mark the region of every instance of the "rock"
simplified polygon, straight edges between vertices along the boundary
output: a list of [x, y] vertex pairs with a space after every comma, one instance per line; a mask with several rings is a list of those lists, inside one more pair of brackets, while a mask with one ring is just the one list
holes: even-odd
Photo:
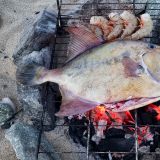
[[34, 51], [39, 51], [43, 48], [47, 46], [49, 46], [50, 43], [54, 41], [56, 28], [57, 17], [56, 13], [49, 11], [46, 9], [45, 9], [32, 26], [27, 26], [20, 40], [16, 50], [14, 54], [13, 53], [14, 62], [16, 63], [21, 60], [22, 57]]
[[46, 48], [43, 48], [39, 51], [34, 51], [28, 55], [24, 56], [20, 62], [19, 62], [18, 66], [25, 65], [33, 63], [35, 63], [39, 65], [45, 66], [45, 67], [49, 68], [50, 62], [51, 60], [52, 48], [48, 47], [44, 47]]
[[[11, 128], [7, 130], [5, 136], [10, 142], [14, 149], [16, 153], [17, 158], [21, 160], [36, 160], [37, 158], [37, 151], [39, 136], [40, 131], [37, 130], [31, 126], [20, 122], [17, 123], [11, 126]], [[43, 160], [60, 160], [59, 154], [55, 153], [55, 149], [53, 147], [48, 141], [45, 137], [46, 136], [42, 135], [41, 140], [40, 151], [43, 152], [51, 152], [53, 153], [46, 154], [42, 154], [38, 155], [38, 157], [40, 156], [41, 157], [37, 159]]]
[[11, 100], [8, 98], [3, 98], [1, 102], [0, 103], [0, 124], [1, 126], [6, 124], [8, 120], [12, 117], [15, 112], [15, 107]]
[[[43, 12], [40, 16], [36, 21], [33, 26], [26, 26], [28, 27], [28, 31], [24, 32], [21, 39], [16, 51], [15, 52], [13, 57], [18, 69], [17, 68], [17, 73], [21, 69], [23, 65], [25, 65], [33, 63], [39, 65], [45, 66], [45, 67], [49, 68], [51, 59], [52, 51], [53, 53], [54, 40], [56, 28], [56, 19], [57, 21], [56, 14], [52, 11], [47, 9], [43, 11]], [[42, 86], [24, 86], [18, 83], [17, 88], [18, 94], [18, 98], [24, 110], [22, 120], [26, 123], [32, 124], [36, 124], [36, 129], [41, 123], [42, 115], [44, 111], [43, 109], [41, 91], [43, 90]]]
[[[17, 89], [18, 90], [20, 102], [27, 106], [28, 107], [36, 109], [38, 111], [42, 111], [43, 109], [41, 102], [41, 97], [38, 87], [31, 87], [27, 86], [19, 85]], [[26, 109], [28, 108], [23, 108]]]
[[[24, 115], [23, 120], [25, 117], [25, 122], [34, 120], [37, 121], [32, 123], [37, 124], [36, 126], [37, 127], [40, 125], [36, 123], [39, 121], [39, 123], [40, 123], [43, 111], [42, 98], [41, 94], [42, 86], [29, 86], [31, 87], [18, 84], [17, 88], [18, 94], [18, 98], [22, 105], [24, 110]], [[23, 57], [22, 58], [17, 64], [18, 67], [17, 72], [21, 69], [23, 65], [31, 64], [36, 63], [37, 65], [41, 65], [46, 67], [49, 68], [50, 63], [51, 59], [52, 49], [51, 47], [46, 47], [38, 51], [34, 51], [31, 53]]]

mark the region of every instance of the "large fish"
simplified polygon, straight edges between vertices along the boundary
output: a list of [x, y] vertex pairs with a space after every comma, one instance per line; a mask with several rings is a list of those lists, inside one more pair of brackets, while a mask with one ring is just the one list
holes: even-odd
[[26, 66], [17, 72], [17, 79], [22, 83], [31, 85], [40, 84], [48, 81], [58, 83], [62, 94], [62, 103], [60, 111], [55, 115], [60, 116], [66, 116], [73, 115], [85, 112], [97, 106], [98, 105], [102, 104], [114, 111], [124, 111], [133, 109], [138, 108], [143, 106], [160, 100], [160, 47], [156, 45], [151, 44], [140, 41], [116, 41], [110, 43], [98, 45], [98, 46], [85, 51], [74, 58], [67, 63], [61, 68], [50, 70], [44, 68], [31, 65]]

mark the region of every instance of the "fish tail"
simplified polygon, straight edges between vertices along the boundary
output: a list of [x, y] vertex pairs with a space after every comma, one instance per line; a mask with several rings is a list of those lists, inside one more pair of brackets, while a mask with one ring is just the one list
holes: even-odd
[[34, 85], [43, 83], [47, 81], [48, 81], [47, 75], [49, 74], [46, 74], [50, 71], [44, 67], [33, 64], [29, 64], [17, 69], [16, 77], [18, 82], [19, 82], [25, 85]]

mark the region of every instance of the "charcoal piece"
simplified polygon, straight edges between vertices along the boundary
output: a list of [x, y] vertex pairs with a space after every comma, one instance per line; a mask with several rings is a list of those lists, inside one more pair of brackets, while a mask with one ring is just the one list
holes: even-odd
[[124, 138], [125, 136], [125, 131], [121, 129], [113, 128], [111, 128], [107, 130], [106, 135], [105, 133], [106, 138]]
[[142, 125], [149, 125], [153, 124], [154, 119], [153, 115], [148, 112], [141, 112], [140, 116], [139, 119], [140, 117], [140, 122], [137, 124]]
[[104, 151], [119, 152], [131, 152], [129, 151], [133, 148], [135, 141], [135, 140], [133, 137], [128, 139], [122, 138], [106, 138], [101, 140], [98, 146], [99, 150], [99, 151], [106, 152]]
[[75, 143], [79, 143], [83, 146], [87, 146], [87, 127], [88, 121], [84, 118], [80, 119], [74, 118], [72, 118], [69, 123], [69, 134], [71, 138], [72, 138]]
[[142, 160], [155, 160], [156, 158], [156, 154], [144, 154], [141, 159]]
[[136, 160], [136, 154], [134, 153], [130, 153], [128, 154], [125, 156], [124, 156], [123, 160]]
[[138, 125], [150, 125], [155, 124], [155, 118], [157, 115], [157, 114], [154, 110], [152, 111], [147, 111], [145, 107], [141, 108], [140, 107], [137, 111], [137, 116], [138, 122], [137, 120]]
[[159, 147], [160, 147], [160, 141], [159, 143], [160, 136], [158, 135], [154, 135], [153, 139], [153, 143], [151, 144], [150, 145], [150, 152], [155, 152], [155, 149]]
[[[23, 160], [35, 160], [37, 159], [36, 156], [38, 144], [39, 138], [39, 131], [31, 126], [24, 123], [18, 122], [11, 126], [11, 128], [7, 130], [5, 136], [10, 142], [14, 149], [16, 153], [17, 158]], [[42, 133], [40, 148], [40, 151], [47, 152], [53, 152], [49, 154], [45, 154], [41, 160], [60, 160], [59, 154], [55, 153], [55, 149], [53, 147], [48, 141]]]

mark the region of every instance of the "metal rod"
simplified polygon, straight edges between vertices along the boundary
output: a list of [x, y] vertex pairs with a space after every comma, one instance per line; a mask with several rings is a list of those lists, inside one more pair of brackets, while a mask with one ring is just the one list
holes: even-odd
[[135, 156], [136, 160], [138, 160], [138, 130], [137, 119], [138, 121], [137, 116], [137, 108], [135, 111], [135, 148], [136, 158]]
[[56, 0], [57, 4], [58, 14], [58, 27], [61, 27], [61, 6], [59, 0]]
[[89, 156], [90, 142], [90, 129], [91, 125], [90, 116], [90, 112], [89, 114], [89, 119], [87, 129], [88, 133], [87, 138], [87, 150], [86, 148], [87, 154], [87, 160], [89, 160]]

